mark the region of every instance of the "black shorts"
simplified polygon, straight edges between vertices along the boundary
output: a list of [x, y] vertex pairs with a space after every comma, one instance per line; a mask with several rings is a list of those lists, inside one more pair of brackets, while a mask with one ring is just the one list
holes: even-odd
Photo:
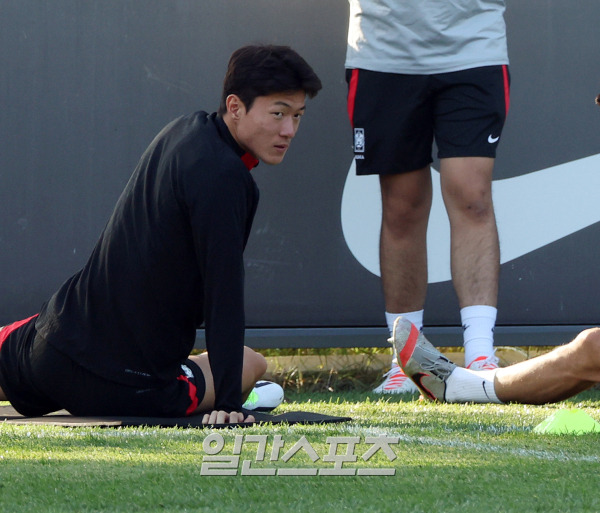
[[487, 157], [494, 158], [509, 107], [510, 76], [507, 66], [487, 66], [449, 73], [429, 75], [407, 75], [377, 72], [359, 69], [348, 69], [346, 75], [348, 86], [348, 112], [353, 131], [353, 143], [357, 174], [392, 174], [418, 170], [432, 163], [432, 148], [434, 139], [438, 149], [438, 158], [465, 157]]
[[132, 416], [179, 417], [192, 414], [205, 395], [205, 379], [201, 370], [192, 360], [186, 360], [174, 374], [172, 383], [154, 388], [141, 389], [109, 381], [85, 369], [46, 342], [35, 330], [35, 318], [4, 327], [0, 332], [0, 386], [15, 409], [25, 416], [38, 416], [62, 409], [79, 416], [108, 416], [113, 415]]

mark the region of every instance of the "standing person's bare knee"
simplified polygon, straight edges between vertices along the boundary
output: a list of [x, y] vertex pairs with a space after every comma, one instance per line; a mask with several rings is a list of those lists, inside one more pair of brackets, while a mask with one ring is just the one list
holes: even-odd
[[427, 222], [432, 201], [431, 190], [431, 177], [429, 167], [409, 173], [397, 175], [380, 175], [380, 180], [383, 209], [383, 221], [390, 230], [400, 235], [405, 231], [414, 231], [414, 225], [419, 225]]
[[448, 209], [448, 213], [451, 219], [458, 216], [471, 222], [487, 222], [494, 219], [494, 211], [491, 190], [487, 184], [481, 187], [474, 187], [461, 182], [451, 186], [447, 186], [445, 192], [445, 201]]
[[462, 204], [462, 215], [468, 217], [473, 222], [483, 223], [488, 222], [494, 219], [494, 212], [491, 200], [481, 197], [475, 197], [471, 198], [465, 198]]
[[444, 160], [441, 173], [442, 191], [450, 221], [458, 221], [483, 224], [494, 221], [494, 214], [491, 184], [494, 159], [483, 158], [455, 158]]

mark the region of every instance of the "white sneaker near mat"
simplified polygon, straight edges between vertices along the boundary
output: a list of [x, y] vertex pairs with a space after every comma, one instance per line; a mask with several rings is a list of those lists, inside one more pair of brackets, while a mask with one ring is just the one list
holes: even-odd
[[398, 364], [393, 363], [391, 368], [388, 372], [384, 374], [384, 381], [379, 386], [372, 390], [373, 392], [379, 394], [393, 394], [416, 393], [418, 390], [414, 383], [407, 377]]
[[421, 391], [424, 396], [432, 400], [445, 401], [446, 380], [457, 366], [439, 352], [411, 322], [399, 316], [394, 323], [393, 343], [398, 357], [398, 361], [407, 376], [411, 378]]
[[472, 361], [466, 368], [474, 371], [491, 370], [497, 369], [498, 367], [499, 359], [493, 355], [488, 357], [484, 356], [481, 356]]
[[282, 403], [284, 398], [284, 393], [283, 389], [278, 383], [262, 380], [257, 382], [254, 387], [243, 406], [243, 408], [254, 411], [265, 412], [271, 411]]

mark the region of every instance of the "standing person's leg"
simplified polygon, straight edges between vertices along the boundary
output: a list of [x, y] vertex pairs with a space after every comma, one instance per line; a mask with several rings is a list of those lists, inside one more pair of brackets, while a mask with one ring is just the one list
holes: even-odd
[[499, 266], [499, 244], [492, 199], [492, 174], [497, 150], [509, 107], [510, 74], [507, 66], [485, 66], [435, 76], [436, 94], [436, 122], [435, 137], [439, 151], [442, 191], [451, 227], [451, 262], [453, 282], [461, 308], [461, 322], [464, 329], [465, 365], [474, 369], [489, 369], [498, 367], [493, 348], [493, 330], [496, 322]]
[[[380, 183], [382, 199], [382, 220], [380, 236], [380, 265], [382, 285], [386, 310], [386, 320], [391, 336], [394, 320], [399, 315], [403, 315], [422, 328], [423, 322], [423, 309], [427, 288], [427, 258], [426, 235], [432, 196], [431, 172], [428, 166], [421, 169], [406, 173], [380, 176]], [[385, 375], [383, 382], [374, 389], [374, 393], [412, 393], [417, 391], [412, 383], [401, 370], [394, 355], [391, 368]]]
[[[433, 138], [433, 104], [430, 91], [430, 78], [425, 75], [410, 75], [374, 72], [366, 70], [353, 69], [347, 71], [348, 89], [348, 112], [354, 134], [354, 149], [357, 175], [379, 174], [383, 207], [380, 237], [380, 266], [386, 310], [385, 315], [391, 335], [391, 324], [399, 314], [407, 315], [416, 323], [422, 325], [424, 303], [427, 285], [426, 235], [432, 192], [430, 167]], [[400, 393], [417, 391], [394, 361], [382, 384], [374, 389], [374, 393]]]
[[382, 200], [382, 219], [380, 239], [380, 264], [382, 285], [386, 309], [389, 312], [409, 312], [421, 310], [424, 304], [427, 290], [427, 251], [426, 242], [427, 228], [432, 197], [431, 171], [428, 167], [413, 172], [391, 175], [384, 175], [380, 177]]
[[498, 236], [492, 198], [492, 175], [494, 159], [484, 157], [442, 158], [440, 167], [442, 192], [451, 227], [451, 266], [454, 285], [461, 308], [473, 305], [484, 305], [497, 306], [499, 263], [500, 256]]
[[465, 351], [465, 367], [481, 368], [496, 367], [496, 360], [493, 356], [493, 330], [495, 325], [500, 261], [500, 253], [498, 235], [492, 199], [492, 176], [494, 159], [485, 157], [442, 158], [440, 167], [442, 192], [451, 227], [451, 266], [453, 281], [461, 310], [461, 319], [464, 331]]

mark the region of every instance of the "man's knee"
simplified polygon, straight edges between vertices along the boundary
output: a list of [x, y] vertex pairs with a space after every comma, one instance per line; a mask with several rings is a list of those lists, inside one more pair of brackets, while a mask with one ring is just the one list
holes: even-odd
[[264, 375], [267, 369], [267, 362], [264, 356], [250, 348], [246, 346], [244, 348], [244, 365], [249, 367], [247, 369], [251, 370], [256, 377], [257, 380]]
[[491, 190], [484, 187], [473, 186], [465, 185], [467, 186], [452, 188], [445, 192], [445, 200], [448, 212], [450, 218], [457, 216], [470, 219], [477, 222], [488, 221], [494, 219], [494, 211]]
[[429, 197], [425, 196], [394, 196], [390, 195], [382, 201], [382, 226], [387, 232], [396, 236], [405, 236], [426, 231], [431, 205], [431, 201]]
[[600, 366], [600, 328], [591, 328], [583, 331], [577, 336], [573, 343], [576, 347], [576, 349], [584, 362], [596, 362], [596, 365]]
[[450, 218], [460, 216], [477, 222], [494, 220], [494, 213], [492, 195], [492, 178], [493, 160], [489, 159], [468, 158], [464, 159], [453, 159], [451, 164], [446, 163], [445, 168], [442, 172], [442, 191]]

